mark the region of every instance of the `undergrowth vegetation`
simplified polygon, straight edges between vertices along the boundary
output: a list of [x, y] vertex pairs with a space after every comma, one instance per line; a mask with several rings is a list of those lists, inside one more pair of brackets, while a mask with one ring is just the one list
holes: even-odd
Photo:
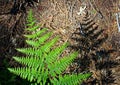
[[[120, 10], [120, 5], [119, 7], [120, 0], [0, 0], [0, 85], [22, 85], [39, 84], [39, 79], [41, 78], [40, 84], [50, 84], [53, 85], [54, 82], [58, 82], [60, 84], [65, 84], [61, 81], [67, 82], [66, 81], [70, 80], [70, 82], [74, 82], [70, 76], [73, 77], [75, 74], [74, 81], [75, 77], [81, 75], [82, 79], [80, 79], [79, 84], [86, 85], [119, 85], [120, 83], [120, 41], [120, 34], [118, 31], [118, 27], [116, 21], [116, 17]], [[80, 73], [88, 73], [89, 71], [92, 75], [84, 80], [83, 76], [88, 75]], [[34, 13], [34, 18], [31, 11], [28, 19], [26, 20], [29, 9], [32, 9]], [[85, 12], [89, 13], [84, 16]], [[71, 44], [66, 43], [67, 41]], [[61, 79], [67, 77], [63, 80]], [[28, 22], [26, 25], [26, 21]], [[70, 62], [66, 64], [66, 62]], [[39, 23], [40, 25], [36, 24]]]
[[27, 23], [28, 21], [26, 31], [28, 34], [23, 35], [26, 37], [26, 42], [28, 45], [28, 47], [26, 48], [17, 48], [17, 52], [18, 51], [26, 55], [21, 57], [17, 56], [12, 57], [18, 62], [22, 64], [22, 67], [8, 68], [9, 71], [15, 74], [20, 76], [21, 78], [26, 79], [31, 82], [32, 85], [34, 84], [35, 85], [39, 84], [40, 85], [77, 85], [81, 83], [81, 82], [89, 77], [90, 77], [91, 74], [90, 73], [82, 74], [83, 73], [75, 74], [65, 74], [63, 73], [70, 64], [75, 59], [78, 54], [77, 52], [74, 52], [69, 55], [64, 57], [60, 57], [62, 53], [68, 45], [68, 43], [65, 43], [59, 47], [53, 48], [51, 48], [55, 45], [59, 38], [58, 36], [54, 38], [50, 39], [50, 36], [52, 36], [52, 33], [47, 31], [47, 29], [45, 28], [40, 28], [40, 26], [35, 24], [37, 23], [36, 22], [34, 18], [31, 10], [28, 14]]

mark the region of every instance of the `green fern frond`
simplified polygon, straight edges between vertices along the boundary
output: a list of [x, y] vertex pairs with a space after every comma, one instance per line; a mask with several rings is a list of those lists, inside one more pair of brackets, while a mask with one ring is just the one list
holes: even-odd
[[27, 44], [32, 45], [30, 46], [38, 47], [46, 41], [49, 37], [49, 35], [50, 37], [52, 33], [48, 33], [44, 35], [36, 41], [34, 40], [26, 40]]
[[[85, 79], [88, 78], [87, 74], [83, 74], [75, 75], [74, 74], [70, 75], [65, 75], [62, 79], [62, 72], [66, 70], [66, 69], [70, 64], [76, 57], [78, 53], [76, 52], [73, 53], [68, 56], [61, 58], [59, 57], [68, 45], [68, 43], [64, 43], [62, 46], [54, 48], [53, 47], [56, 43], [58, 41], [59, 37], [54, 37], [56, 38], [49, 39], [52, 34], [49, 32], [47, 32], [47, 29], [36, 29], [40, 27], [35, 26], [35, 19], [34, 21], [33, 16], [30, 10], [30, 14], [28, 16], [28, 25], [27, 23], [28, 28], [27, 31], [29, 31], [29, 34], [26, 34], [25, 37], [27, 38], [26, 43], [31, 46], [27, 48], [19, 48], [16, 50], [24, 54], [25, 54], [25, 58], [24, 56], [20, 57], [16, 56], [13, 57], [14, 59], [15, 60], [23, 65], [24, 65], [24, 67], [18, 68], [8, 68], [9, 71], [18, 75], [24, 79], [26, 79], [30, 81], [31, 83], [31, 85], [38, 85], [36, 84], [43, 85], [71, 85], [69, 84], [73, 85], [75, 84], [71, 82], [76, 82], [76, 84], [77, 84], [83, 80], [81, 79]], [[83, 75], [87, 77], [85, 77], [81, 76]], [[31, 31], [31, 35], [30, 33]], [[64, 79], [65, 77], [65, 81]]]
[[51, 47], [55, 45], [55, 44], [59, 38], [57, 37], [56, 37], [50, 41], [46, 42], [47, 43], [42, 46], [41, 47], [42, 51], [47, 52], [49, 52]]
[[84, 80], [91, 76], [91, 74], [89, 73], [87, 74], [80, 74], [76, 75], [78, 74], [67, 75], [61, 76], [60, 74], [59, 79], [59, 80], [55, 78], [53, 79], [55, 80], [50, 81], [54, 84], [52, 85], [79, 85], [80, 83], [80, 81], [81, 83], [83, 79]]
[[[35, 81], [37, 81], [35, 80], [39, 77], [37, 76], [40, 76], [39, 72], [37, 71], [33, 68], [29, 68], [23, 67], [25, 68], [8, 68], [9, 71], [17, 75], [18, 75], [24, 79], [26, 79], [30, 81], [30, 82]], [[38, 75], [35, 75], [36, 74]]]
[[30, 28], [24, 29], [27, 31], [33, 31], [39, 28], [38, 27], [38, 26], [33, 27], [36, 23], [36, 21], [34, 21], [26, 25]]
[[43, 29], [41, 30], [40, 30], [36, 32], [33, 34], [27, 35], [29, 34], [23, 36], [27, 37], [29, 39], [33, 38], [31, 39], [33, 39], [43, 34], [47, 29]]
[[26, 41], [27, 44], [35, 47], [39, 47], [40, 45], [39, 41], [27, 40]]
[[70, 55], [66, 57], [62, 58], [59, 60], [54, 61], [54, 63], [52, 64], [48, 64], [48, 68], [50, 69], [50, 73], [53, 77], [54, 76], [57, 74], [61, 74], [67, 67], [68, 66], [69, 66], [71, 62], [75, 59], [78, 53], [76, 52], [75, 52]]
[[9, 71], [15, 73], [13, 74], [19, 75], [23, 78], [25, 79], [29, 76], [27, 75], [31, 75], [30, 72], [31, 74], [31, 69], [25, 68], [26, 67], [22, 68], [8, 68]]
[[29, 48], [20, 48], [16, 50], [18, 50], [18, 51], [25, 54], [29, 56], [39, 56], [39, 58], [42, 54], [42, 53], [41, 49]]
[[[34, 18], [32, 10], [30, 10], [28, 14], [27, 19], [28, 24], [34, 23], [33, 22], [37, 19]], [[32, 24], [32, 26], [33, 26], [33, 25]]]
[[68, 43], [64, 43], [62, 46], [58, 47], [55, 49], [54, 49], [50, 52], [49, 53], [46, 57], [46, 62], [49, 66], [51, 64], [59, 58], [56, 56], [60, 56], [61, 54], [68, 45]]
[[33, 67], [34, 69], [38, 69], [38, 67], [41, 67], [39, 66], [43, 64], [42, 59], [43, 61], [44, 57], [39, 58], [37, 57], [13, 57], [16, 61], [26, 66]]

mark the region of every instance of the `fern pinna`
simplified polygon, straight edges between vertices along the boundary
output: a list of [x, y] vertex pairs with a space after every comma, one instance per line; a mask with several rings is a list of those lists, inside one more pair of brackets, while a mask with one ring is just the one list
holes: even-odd
[[[61, 58], [59, 57], [64, 50], [67, 46], [67, 43], [64, 43], [62, 46], [58, 47], [54, 48], [56, 49], [51, 49], [55, 44], [58, 39], [58, 37], [53, 38], [52, 40], [48, 40], [50, 35], [53, 35], [49, 32], [45, 32], [48, 30], [46, 28], [40, 29], [39, 30], [39, 25], [37, 25], [35, 24], [35, 20], [33, 16], [32, 11], [30, 11], [28, 15], [27, 22], [29, 23], [27, 24], [28, 28], [26, 30], [30, 32], [24, 36], [27, 38], [26, 43], [30, 46], [27, 48], [18, 48], [17, 50], [22, 53], [26, 54], [26, 57], [19, 57], [17, 56], [13, 57], [16, 61], [26, 66], [22, 67], [16, 68], [8, 68], [9, 71], [14, 73], [18, 75], [24, 79], [30, 80], [31, 84], [33, 84], [38, 85], [36, 84], [43, 85], [76, 85], [83, 81], [81, 80], [87, 79], [90, 75], [89, 73], [83, 74], [76, 74], [66, 75], [68, 74], [63, 75], [62, 73], [67, 67], [76, 57], [78, 53], [76, 52], [73, 53], [68, 56]], [[32, 34], [30, 34], [31, 33], [32, 31]]]

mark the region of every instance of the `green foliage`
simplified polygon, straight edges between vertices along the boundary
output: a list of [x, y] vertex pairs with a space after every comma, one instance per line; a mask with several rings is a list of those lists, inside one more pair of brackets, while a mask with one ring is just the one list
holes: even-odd
[[30, 11], [28, 17], [27, 22], [28, 20], [28, 25], [27, 23], [28, 28], [25, 30], [29, 31], [29, 34], [26, 34], [25, 37], [27, 38], [26, 43], [30, 46], [26, 48], [18, 48], [17, 50], [22, 53], [27, 55], [26, 56], [25, 58], [24, 56], [22, 57], [14, 56], [13, 58], [18, 62], [24, 65], [24, 67], [12, 68], [8, 68], [9, 71], [17, 75], [18, 75], [24, 79], [30, 80], [31, 84], [38, 85], [36, 84], [45, 85], [51, 85], [49, 84], [56, 85], [76, 85], [83, 81], [83, 80], [88, 78], [91, 74], [79, 74], [63, 75], [62, 72], [65, 71], [65, 70], [76, 57], [78, 53], [76, 52], [71, 53], [69, 56], [62, 57], [64, 58], [59, 57], [67, 46], [69, 44], [65, 43], [59, 47], [53, 48], [52, 48], [56, 43], [58, 41], [58, 37], [57, 37], [50, 39], [51, 33], [46, 31], [48, 30], [44, 28], [43, 29], [39, 29], [39, 25], [36, 26], [35, 21], [35, 20], [33, 17], [32, 11]]

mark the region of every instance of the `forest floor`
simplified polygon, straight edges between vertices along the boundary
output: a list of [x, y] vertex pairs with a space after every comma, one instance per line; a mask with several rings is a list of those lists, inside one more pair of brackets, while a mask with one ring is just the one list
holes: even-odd
[[[82, 20], [82, 16], [81, 16], [77, 14], [79, 11], [80, 5], [81, 7], [83, 3], [81, 1], [77, 0], [68, 0], [70, 1], [64, 0], [46, 0], [42, 1], [40, 6], [38, 6], [36, 10], [33, 11], [39, 10], [36, 12], [34, 12], [36, 17], [37, 17], [38, 21], [41, 25], [41, 27], [46, 27], [53, 31], [53, 32], [55, 36], [58, 35], [61, 37], [59, 44], [62, 44], [64, 42], [69, 42], [73, 45], [75, 43], [71, 38], [73, 34], [79, 26], [79, 22], [83, 21]], [[89, 7], [87, 9], [91, 17], [92, 15], [93, 19], [95, 16], [95, 21], [99, 26], [99, 28], [103, 28], [105, 30], [103, 34], [108, 34], [108, 38], [105, 43], [101, 45], [101, 48], [103, 48], [103, 47], [108, 50], [111, 49], [111, 48], [116, 50], [115, 52], [110, 55], [112, 60], [117, 62], [120, 63], [120, 33], [118, 31], [115, 14], [111, 12], [112, 15], [109, 15], [108, 11], [104, 11], [108, 9], [107, 8], [103, 8], [105, 9], [100, 11], [103, 13], [103, 18], [101, 19], [100, 15], [96, 13], [98, 12], [90, 6], [88, 1], [86, 4], [88, 4]], [[106, 85], [120, 85], [120, 65], [118, 64], [119, 65], [115, 65], [111, 68], [110, 69], [112, 72], [112, 77], [113, 77], [115, 81], [112, 83]], [[68, 53], [72, 50], [68, 49], [67, 49], [65, 53], [69, 54]], [[108, 12], [108, 16], [107, 14]], [[73, 67], [75, 67], [74, 65]], [[112, 66], [112, 63], [111, 64]]]
[[[33, 7], [33, 12], [37, 20], [37, 23], [40, 23], [41, 27], [43, 27], [48, 28], [51, 32], [52, 30], [54, 36], [60, 36], [60, 40], [57, 44], [57, 47], [65, 42], [69, 42], [71, 46], [72, 45], [79, 44], [72, 39], [72, 37], [80, 37], [73, 34], [80, 28], [80, 23], [82, 23], [86, 17], [83, 15], [78, 15], [78, 12], [80, 12], [80, 7], [87, 5], [85, 12], [88, 11], [88, 16], [94, 20], [95, 25], [99, 26], [98, 30], [103, 29], [105, 30], [101, 33], [99, 35], [103, 36], [108, 35], [108, 37], [104, 43], [100, 44], [98, 49], [91, 52], [87, 53], [87, 57], [92, 56], [88, 54], [91, 53], [95, 54], [95, 52], [100, 51], [102, 50], [100, 49], [108, 50], [114, 50], [114, 52], [106, 54], [103, 56], [108, 56], [110, 57], [110, 61], [109, 63], [103, 63], [99, 66], [107, 68], [105, 68], [101, 70], [95, 69], [98, 68], [93, 66], [97, 66], [97, 61], [89, 64], [87, 68], [82, 69], [82, 67], [85, 67], [83, 63], [83, 66], [79, 65], [80, 62], [87, 62], [84, 60], [80, 60], [82, 56], [83, 58], [84, 53], [80, 52], [80, 53], [74, 63], [68, 68], [66, 70], [67, 73], [76, 72], [82, 73], [87, 72], [92, 72], [93, 76], [83, 83], [83, 85], [120, 85], [120, 32], [118, 32], [118, 28], [117, 26], [115, 13], [113, 12], [114, 6], [114, 4], [118, 3], [114, 1], [119, 1], [117, 0], [96, 0], [96, 1], [101, 1], [102, 2], [97, 3], [96, 3], [97, 8], [94, 8], [88, 0], [41, 0], [40, 4], [38, 4], [34, 9]], [[20, 36], [24, 34], [22, 27], [23, 26], [16, 26], [14, 30], [14, 28], [10, 29], [2, 29], [0, 25], [0, 49], [1, 53], [0, 56], [4, 56], [11, 65], [17, 66], [15, 62], [10, 58], [17, 52], [12, 48], [24, 47], [24, 40], [23, 36]], [[13, 16], [14, 17], [11, 17], [16, 19], [11, 19], [12, 21], [8, 24], [10, 27], [14, 26], [14, 22], [16, 24], [24, 22], [25, 18], [20, 15], [22, 14], [18, 14], [17, 17]], [[3, 19], [2, 25], [3, 23], [7, 23], [10, 21], [6, 19], [11, 16], [9, 15], [7, 16], [4, 15], [0, 16], [0, 24]], [[68, 54], [73, 51], [75, 50], [69, 47], [68, 47], [63, 54], [63, 56]], [[16, 40], [18, 46], [14, 46], [12, 41], [11, 38]], [[2, 62], [7, 63], [3, 61], [3, 57], [0, 57], [1, 62], [0, 63], [0, 69], [3, 64]], [[3, 77], [0, 76], [1, 80], [3, 79], [5, 75], [1, 76]], [[105, 3], [101, 3], [103, 2], [102, 1], [106, 1]], [[111, 3], [112, 3], [113, 6], [111, 6]], [[0, 72], [1, 75], [3, 73], [1, 72]], [[109, 61], [109, 60], [105, 60], [105, 61]], [[18, 19], [23, 18], [20, 20]], [[105, 79], [102, 78], [105, 77]], [[113, 1], [113, 2], [109, 2], [112, 1]], [[112, 11], [107, 11], [110, 10]], [[7, 74], [6, 77], [8, 76]]]

